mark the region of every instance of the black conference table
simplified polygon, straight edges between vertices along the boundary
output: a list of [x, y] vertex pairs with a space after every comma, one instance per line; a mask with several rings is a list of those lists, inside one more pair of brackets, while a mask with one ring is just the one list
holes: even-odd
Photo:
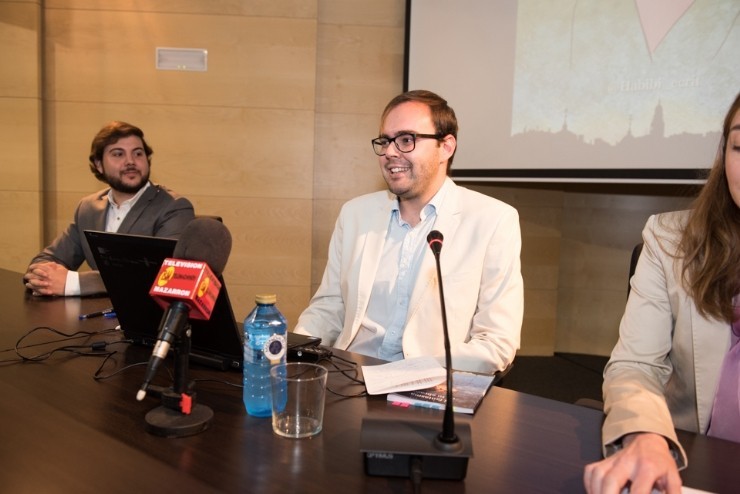
[[[418, 417], [441, 419], [442, 412], [417, 408], [398, 408], [387, 403], [384, 396], [346, 398], [328, 393], [323, 432], [310, 439], [284, 439], [273, 434], [270, 419], [251, 418], [244, 410], [240, 388], [241, 374], [191, 365], [189, 377], [195, 380], [199, 401], [215, 412], [208, 430], [185, 438], [164, 438], [146, 432], [145, 414], [160, 403], [151, 397], [138, 402], [135, 397], [145, 371], [141, 365], [113, 374], [128, 364], [148, 360], [150, 350], [116, 342], [120, 337], [113, 333], [73, 342], [88, 347], [91, 341], [106, 341], [116, 354], [107, 361], [101, 373], [112, 376], [101, 381], [93, 378], [104, 358], [58, 353], [41, 362], [5, 362], [16, 357], [12, 350], [18, 339], [34, 327], [48, 326], [68, 334], [77, 330], [96, 331], [116, 326], [117, 320], [98, 318], [80, 321], [77, 315], [109, 307], [108, 298], [35, 298], [24, 292], [20, 274], [0, 269], [0, 351], [0, 442], [0, 489], [4, 492], [204, 492], [307, 493], [316, 492], [357, 493], [412, 493], [410, 479], [374, 477], [365, 475], [360, 447], [361, 421], [368, 414], [405, 418]], [[455, 414], [457, 420], [471, 422], [474, 452], [464, 481], [422, 480], [421, 493], [548, 492], [583, 493], [582, 474], [584, 465], [600, 458], [599, 438], [602, 415], [599, 411], [494, 387], [473, 416]], [[690, 458], [690, 467], [682, 473], [685, 485], [714, 492], [733, 492], [740, 481], [740, 444], [679, 432]], [[339, 373], [330, 373], [329, 387], [342, 394], [355, 394], [363, 389]], [[60, 343], [23, 349], [26, 356], [72, 343]], [[25, 343], [47, 341], [57, 336], [40, 332], [30, 337]], [[338, 351], [341, 356], [361, 364], [371, 362], [358, 355]], [[168, 386], [167, 373], [160, 369], [158, 384]]]

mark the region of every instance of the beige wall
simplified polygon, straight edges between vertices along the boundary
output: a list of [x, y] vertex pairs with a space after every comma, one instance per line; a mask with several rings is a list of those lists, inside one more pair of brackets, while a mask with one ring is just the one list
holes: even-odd
[[0, 1], [0, 60], [2, 64], [0, 80], [0, 147], [2, 154], [0, 161], [0, 224], [4, 233], [0, 238], [0, 267], [20, 270], [28, 263], [29, 255], [37, 251], [43, 226], [40, 196], [42, 188], [41, 150], [40, 139], [41, 135], [40, 62], [40, 7], [38, 1], [14, 2]]
[[[142, 127], [155, 150], [152, 178], [192, 198], [198, 213], [221, 215], [234, 236], [234, 247], [225, 273], [238, 319], [250, 310], [254, 293], [265, 290], [278, 292], [279, 304], [292, 326], [321, 279], [331, 230], [340, 205], [353, 196], [384, 187], [368, 140], [377, 133], [378, 115], [388, 100], [403, 89], [404, 2], [400, 0], [277, 0], [249, 1], [151, 0], [147, 2], [88, 0], [0, 1], [0, 141], [4, 157], [0, 175], [0, 216], [5, 234], [0, 241], [0, 267], [22, 272], [29, 258], [67, 225], [78, 198], [101, 188], [87, 169], [86, 157], [92, 136], [107, 121], [121, 118]], [[525, 313], [522, 354], [550, 354], [554, 351], [607, 354], [616, 339], [616, 329], [625, 301], [629, 254], [649, 213], [685, 207], [683, 187], [666, 186], [499, 184], [464, 184], [508, 202], [519, 209], [522, 224]], [[155, 47], [207, 48], [208, 72], [156, 71], [154, 64]]]

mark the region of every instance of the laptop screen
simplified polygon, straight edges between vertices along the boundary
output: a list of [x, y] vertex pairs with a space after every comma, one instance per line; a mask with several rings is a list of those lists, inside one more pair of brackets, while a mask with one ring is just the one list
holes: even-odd
[[[149, 295], [149, 291], [165, 258], [172, 256], [176, 243], [174, 239], [94, 231], [84, 231], [100, 273], [125, 337], [139, 344], [151, 346], [156, 342], [160, 322], [164, 311]], [[242, 369], [242, 339], [240, 327], [237, 323], [230, 303], [226, 286], [221, 278], [222, 286], [211, 316], [208, 321], [191, 319], [191, 361], [225, 369]]]

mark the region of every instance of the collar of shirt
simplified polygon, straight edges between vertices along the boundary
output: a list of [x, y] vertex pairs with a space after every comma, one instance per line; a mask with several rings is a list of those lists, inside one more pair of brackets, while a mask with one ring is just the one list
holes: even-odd
[[107, 213], [105, 230], [109, 232], [117, 232], [122, 222], [144, 192], [151, 186], [151, 182], [148, 181], [145, 186], [140, 189], [132, 198], [125, 201], [118, 206], [113, 199], [112, 190], [109, 190], [107, 198], [109, 205]]
[[[443, 206], [444, 200], [453, 184], [452, 180], [447, 176], [442, 186], [427, 204], [425, 205], [420, 214], [420, 223], [425, 223], [427, 217], [431, 214], [435, 214]], [[400, 217], [400, 207], [398, 197], [394, 197], [391, 210], [393, 220], [397, 222], [399, 226], [410, 225]]]

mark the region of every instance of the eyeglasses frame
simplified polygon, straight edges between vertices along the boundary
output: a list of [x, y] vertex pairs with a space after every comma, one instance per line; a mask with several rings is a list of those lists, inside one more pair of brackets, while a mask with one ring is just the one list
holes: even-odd
[[[403, 132], [392, 138], [382, 136], [371, 140], [374, 153], [379, 156], [383, 156], [385, 155], [392, 142], [400, 153], [409, 153], [415, 150], [417, 138], [423, 138], [434, 139], [438, 141], [442, 140], [446, 136], [441, 134], [431, 134], [407, 132]], [[413, 136], [413, 146], [410, 150], [406, 151], [401, 150], [396, 140], [397, 139], [403, 136]], [[388, 144], [385, 146], [386, 152], [378, 153], [375, 148], [376, 145], [381, 146], [380, 139], [388, 140]]]

